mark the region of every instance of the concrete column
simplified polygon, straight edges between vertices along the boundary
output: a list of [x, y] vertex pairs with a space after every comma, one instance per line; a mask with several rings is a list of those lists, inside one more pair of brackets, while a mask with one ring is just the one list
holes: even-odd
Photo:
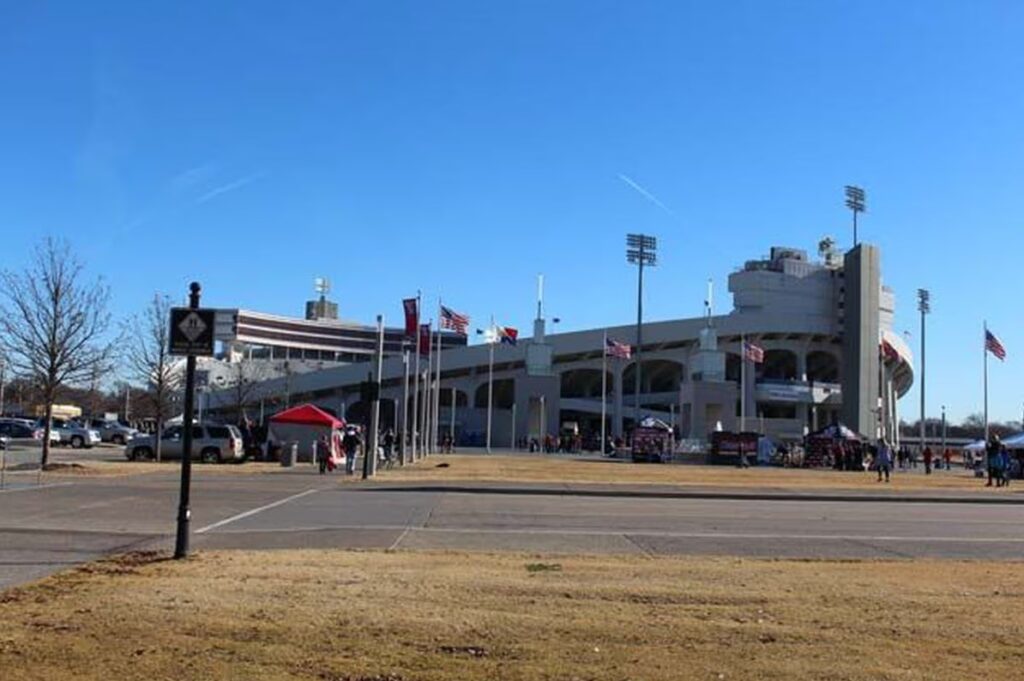
[[808, 380], [807, 367], [807, 349], [802, 349], [796, 353], [797, 363], [797, 380], [805, 382]]

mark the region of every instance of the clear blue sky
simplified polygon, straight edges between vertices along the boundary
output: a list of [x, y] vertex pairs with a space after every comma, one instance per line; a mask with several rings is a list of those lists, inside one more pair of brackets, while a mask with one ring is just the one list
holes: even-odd
[[[992, 417], [1019, 419], [1024, 399], [1024, 336], [1018, 290], [1024, 187], [1024, 4], [1017, 2], [754, 2], [243, 2], [4, 3], [0, 8], [0, 182], [3, 267], [21, 267], [32, 244], [45, 233], [66, 236], [91, 269], [113, 284], [118, 317], [140, 309], [156, 290], [183, 294], [190, 279], [203, 281], [206, 303], [300, 315], [315, 275], [331, 276], [344, 317], [368, 321], [379, 311], [398, 324], [401, 298], [420, 288], [482, 321], [493, 312], [500, 322], [528, 330], [534, 307], [536, 272], [547, 275], [547, 309], [571, 329], [626, 323], [635, 316], [635, 272], [623, 262], [623, 233], [642, 230], [660, 237], [661, 263], [648, 279], [648, 319], [699, 315], [707, 276], [715, 277], [722, 312], [729, 271], [777, 243], [812, 249], [824, 234], [851, 241], [841, 187], [858, 182], [869, 192], [862, 237], [883, 247], [884, 279], [898, 293], [898, 331], [918, 328], [912, 295], [919, 285], [934, 291], [929, 336], [929, 412], [937, 416], [943, 402], [955, 419], [981, 409], [981, 321], [999, 332], [1011, 357], [991, 372]], [[906, 417], [917, 415], [917, 390], [901, 406]], [[631, 178], [663, 205], [642, 195], [619, 176]]]

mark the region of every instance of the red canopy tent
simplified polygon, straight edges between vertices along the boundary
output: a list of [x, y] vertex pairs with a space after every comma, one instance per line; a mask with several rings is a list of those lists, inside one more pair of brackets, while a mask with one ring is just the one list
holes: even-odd
[[328, 427], [338, 429], [345, 427], [345, 422], [312, 404], [304, 404], [273, 415], [269, 420], [273, 423], [304, 425]]
[[345, 427], [345, 422], [313, 404], [303, 404], [273, 415], [270, 419], [269, 440], [287, 446], [298, 445], [298, 461], [315, 461], [315, 452], [319, 439], [325, 436], [330, 443], [332, 463], [336, 465], [344, 463], [344, 456], [341, 446], [341, 432]]

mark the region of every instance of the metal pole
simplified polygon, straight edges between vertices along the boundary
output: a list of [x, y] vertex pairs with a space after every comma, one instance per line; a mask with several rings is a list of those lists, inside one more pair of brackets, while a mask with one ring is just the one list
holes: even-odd
[[600, 434], [601, 432], [599, 447], [601, 454], [605, 455], [606, 429], [606, 403], [607, 381], [607, 331], [605, 331], [603, 336], [602, 357], [602, 376], [601, 399], [601, 423]]
[[513, 401], [512, 410], [511, 433], [511, 448], [514, 452], [516, 449], [516, 441], [515, 437], [516, 431], [516, 403]]
[[5, 378], [6, 360], [2, 357], [0, 357], [0, 417], [5, 413]]
[[642, 361], [642, 306], [643, 284], [643, 272], [645, 256], [644, 240], [641, 240], [639, 246], [640, 256], [638, 266], [638, 288], [637, 311], [636, 348], [636, 365], [634, 386], [635, 390], [634, 401], [633, 428], [635, 433], [640, 421], [640, 404]]
[[946, 408], [944, 404], [942, 407], [942, 432], [941, 436], [942, 440], [942, 450], [944, 456], [947, 444], [947, 429], [946, 412]]
[[407, 350], [403, 355], [404, 376], [403, 389], [401, 419], [401, 436], [399, 440], [400, 452], [399, 462], [404, 465], [407, 461], [408, 444], [407, 446], [408, 424], [409, 392], [409, 378], [410, 360], [409, 353]]
[[925, 447], [926, 431], [925, 413], [926, 413], [925, 395], [926, 377], [926, 371], [925, 348], [926, 350], [925, 337], [926, 326], [925, 322], [926, 310], [922, 306], [921, 313], [921, 381], [920, 404], [920, 451], [923, 453]]
[[375, 374], [374, 380], [375, 384], [375, 390], [371, 405], [370, 433], [367, 439], [369, 451], [365, 453], [367, 464], [364, 468], [364, 480], [367, 475], [372, 476], [376, 475], [377, 460], [379, 445], [380, 417], [380, 395], [382, 380], [382, 373], [384, 330], [384, 320], [383, 315], [376, 315], [378, 338], [376, 351]]
[[745, 432], [746, 410], [746, 371], [747, 367], [745, 335], [741, 335], [741, 346], [740, 350], [741, 368], [740, 395], [740, 432]]
[[987, 445], [990, 435], [989, 429], [988, 406], [988, 368], [987, 322], [983, 322], [983, 363], [984, 407], [984, 435], [986, 446], [985, 464], [987, 469], [988, 465]]
[[[125, 389], [125, 422], [127, 423], [130, 417], [130, 385], [126, 384]], [[2, 413], [2, 409], [0, 409], [0, 413]]]
[[412, 427], [409, 434], [410, 446], [410, 461], [415, 461], [417, 457], [417, 435], [420, 423], [419, 418], [419, 405], [420, 353], [420, 294], [418, 290], [416, 301], [416, 327], [414, 343], [415, 343], [414, 380], [412, 418]]
[[[441, 426], [440, 413], [441, 377], [442, 345], [442, 341], [440, 309], [439, 310], [437, 338], [436, 384], [433, 407], [434, 413], [434, 422], [435, 426], [432, 434], [433, 450], [438, 451]], [[440, 307], [440, 298], [439, 300], [439, 309]]]
[[[184, 401], [183, 426], [183, 444], [176, 540], [174, 555], [174, 559], [182, 559], [187, 557], [189, 549], [190, 498], [192, 435], [195, 383], [196, 356], [190, 354], [186, 360], [186, 383]], [[199, 309], [201, 287], [198, 282], [192, 282], [190, 286], [189, 309]]]
[[492, 316], [490, 333], [493, 335], [489, 342], [488, 386], [487, 428], [486, 439], [486, 452], [491, 453], [492, 418], [493, 402], [493, 381], [494, 333], [494, 324]]
[[450, 388], [451, 393], [450, 414], [449, 434], [451, 446], [454, 450], [455, 440], [454, 438], [455, 434], [456, 400], [457, 396], [457, 391], [455, 387]]

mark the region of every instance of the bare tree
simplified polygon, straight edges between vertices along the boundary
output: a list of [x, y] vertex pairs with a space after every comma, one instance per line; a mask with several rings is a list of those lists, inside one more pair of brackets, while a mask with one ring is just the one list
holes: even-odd
[[110, 291], [100, 278], [90, 283], [84, 282], [84, 268], [65, 241], [47, 238], [35, 248], [32, 261], [23, 272], [3, 271], [0, 275], [0, 333], [13, 370], [37, 383], [42, 394], [45, 420], [42, 456], [42, 467], [48, 464], [53, 406], [59, 390], [64, 386], [87, 382], [97, 370], [110, 370], [113, 343], [105, 339], [111, 319], [108, 309]]
[[230, 364], [230, 369], [225, 382], [225, 393], [230, 396], [230, 406], [236, 417], [236, 423], [242, 426], [245, 419], [245, 407], [251, 402], [259, 383], [270, 376], [266, 368], [262, 363], [244, 360]]
[[155, 456], [157, 461], [161, 461], [161, 439], [164, 421], [169, 417], [174, 394], [180, 389], [181, 373], [169, 351], [170, 333], [169, 317], [172, 304], [169, 296], [157, 293], [142, 313], [134, 316], [126, 323], [127, 348], [125, 353], [128, 367], [135, 379], [150, 387], [146, 395], [152, 406], [156, 422]]

